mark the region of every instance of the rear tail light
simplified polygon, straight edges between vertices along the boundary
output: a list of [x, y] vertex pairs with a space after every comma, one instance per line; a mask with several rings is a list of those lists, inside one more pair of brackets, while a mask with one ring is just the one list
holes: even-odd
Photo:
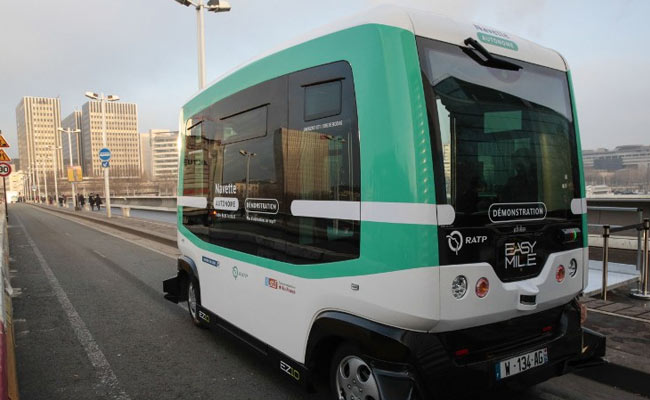
[[489, 290], [489, 282], [487, 278], [483, 277], [477, 281], [477, 283], [475, 289], [476, 294], [479, 298], [483, 298], [488, 294]]
[[565, 268], [563, 265], [559, 265], [557, 268], [556, 273], [556, 281], [560, 283], [564, 280], [566, 273]]
[[455, 352], [455, 356], [459, 357], [464, 356], [469, 354], [469, 350], [467, 349], [460, 349]]

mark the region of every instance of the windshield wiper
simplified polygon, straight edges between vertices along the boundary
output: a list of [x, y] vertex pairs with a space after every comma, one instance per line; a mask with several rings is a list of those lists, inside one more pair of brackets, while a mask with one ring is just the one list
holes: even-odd
[[468, 46], [470, 46], [485, 58], [482, 58], [470, 49], [462, 47], [462, 51], [479, 64], [487, 67], [515, 71], [522, 69], [522, 67], [516, 64], [497, 57], [491, 54], [476, 40], [470, 37], [463, 42]]

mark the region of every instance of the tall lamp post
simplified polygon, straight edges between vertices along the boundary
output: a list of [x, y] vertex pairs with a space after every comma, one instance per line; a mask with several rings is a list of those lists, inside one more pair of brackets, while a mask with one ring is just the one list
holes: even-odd
[[[101, 101], [102, 125], [102, 137], [103, 147], [106, 148], [107, 146], [106, 117], [106, 109], [105, 105], [107, 101], [113, 102], [119, 100], [119, 96], [115, 95], [109, 95], [105, 97], [103, 93], [99, 94], [92, 92], [86, 92], [85, 96], [91, 99]], [[110, 192], [109, 181], [109, 169], [107, 166], [104, 170], [104, 175], [105, 187], [104, 191], [106, 202], [106, 212], [107, 218], [111, 218]]]
[[249, 182], [250, 162], [251, 158], [256, 156], [258, 154], [251, 152], [242, 149], [239, 151], [241, 155], [246, 157], [246, 179], [245, 198], [245, 202], [248, 197], [249, 191]]
[[[73, 162], [71, 142], [71, 133], [79, 133], [80, 131], [79, 129], [71, 130], [71, 128], [68, 128], [64, 130], [62, 127], [57, 127], [58, 131], [67, 133], [68, 138], [69, 158], [69, 166], [73, 168]], [[77, 210], [77, 201], [75, 189], [75, 183], [73, 182], [69, 182], [71, 183], [71, 187], [73, 200], [73, 205]]]
[[207, 4], [203, 4], [203, 0], [174, 0], [183, 6], [193, 6], [197, 12], [197, 35], [198, 59], [199, 91], [205, 87], [205, 38], [204, 29], [203, 8], [210, 12], [225, 12], [230, 11], [231, 7], [227, 0], [209, 0]]
[[44, 178], [45, 202], [47, 205], [48, 203], [48, 199], [49, 193], [48, 193], [47, 174], [47, 168], [43, 160], [39, 160], [41, 161], [40, 164], [43, 171]]
[[42, 196], [40, 188], [40, 180], [38, 166], [38, 162], [35, 162], [35, 173], [37, 190], [38, 198], [37, 202], [40, 203], [41, 201]]
[[59, 203], [58, 182], [57, 179], [58, 168], [56, 156], [56, 150], [62, 149], [62, 147], [53, 146], [49, 146], [52, 150], [53, 163], [54, 169], [53, 167], [54, 172], [53, 176], [54, 180], [55, 192], [54, 204], [58, 207]]

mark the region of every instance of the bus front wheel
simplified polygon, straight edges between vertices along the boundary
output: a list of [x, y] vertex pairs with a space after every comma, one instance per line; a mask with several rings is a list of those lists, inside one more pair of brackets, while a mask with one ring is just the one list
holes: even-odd
[[371, 366], [361, 357], [359, 349], [355, 346], [347, 345], [343, 345], [338, 350], [332, 360], [332, 364], [330, 370], [330, 375], [331, 387], [335, 400], [381, 400], [379, 389], [376, 379]]
[[200, 289], [198, 280], [194, 277], [191, 277], [188, 287], [188, 310], [193, 323], [199, 327], [206, 328], [205, 324], [199, 317], [199, 313], [198, 309], [200, 304]]

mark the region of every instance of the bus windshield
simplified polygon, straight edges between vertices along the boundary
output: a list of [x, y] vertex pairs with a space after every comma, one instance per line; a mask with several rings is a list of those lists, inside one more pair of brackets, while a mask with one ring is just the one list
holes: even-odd
[[517, 60], [516, 64], [523, 67], [517, 71], [493, 68], [481, 65], [467, 54], [473, 50], [418, 37], [418, 43], [429, 118], [436, 176], [436, 195], [438, 204], [451, 204], [456, 212], [455, 226], [474, 226], [495, 221], [489, 213], [490, 207], [496, 204], [531, 203], [538, 209], [543, 208], [544, 218], [571, 218], [570, 206], [572, 198], [579, 198], [576, 141], [566, 73]]

